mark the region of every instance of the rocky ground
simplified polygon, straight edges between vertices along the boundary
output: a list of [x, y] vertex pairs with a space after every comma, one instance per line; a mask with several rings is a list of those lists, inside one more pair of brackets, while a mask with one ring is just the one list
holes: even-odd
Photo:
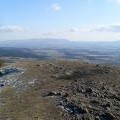
[[120, 120], [120, 68], [115, 67], [113, 66], [97, 65], [85, 63], [69, 61], [42, 61], [38, 62], [33, 61], [29, 62], [24, 62], [16, 63], [6, 67], [2, 67], [0, 71], [0, 120]]

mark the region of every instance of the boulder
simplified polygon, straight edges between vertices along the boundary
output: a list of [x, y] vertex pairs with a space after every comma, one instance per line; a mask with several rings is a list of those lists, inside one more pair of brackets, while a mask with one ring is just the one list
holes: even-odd
[[43, 93], [42, 97], [43, 95], [43, 97], [54, 96], [60, 96], [62, 94], [55, 92], [45, 92], [47, 93]]
[[1, 88], [5, 86], [4, 85], [3, 83], [0, 83], [0, 86]]
[[100, 115], [100, 120], [114, 120], [115, 116], [111, 113], [110, 112], [106, 112]]

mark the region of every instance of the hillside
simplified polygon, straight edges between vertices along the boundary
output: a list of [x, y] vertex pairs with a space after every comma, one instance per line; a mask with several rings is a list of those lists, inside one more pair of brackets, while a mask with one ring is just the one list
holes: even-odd
[[0, 68], [2, 66], [4, 62], [2, 61], [4, 60], [0, 60]]
[[47, 38], [43, 39], [31, 39], [15, 40], [1, 40], [0, 43], [0, 47], [11, 47], [15, 48], [13, 47], [18, 48], [33, 48], [38, 49], [49, 48], [47, 49], [54, 48], [79, 48], [83, 49], [86, 48], [90, 49], [94, 48], [92, 49], [99, 48], [105, 48], [103, 49], [108, 48], [106, 49], [111, 48], [116, 48], [116, 49], [120, 48], [119, 43], [120, 45], [120, 40], [112, 41], [88, 41], [90, 40], [86, 41], [72, 41], [65, 39], [58, 39]]
[[25, 62], [20, 62], [11, 64], [5, 68], [1, 68], [0, 85], [0, 120], [120, 120], [120, 69], [116, 67], [112, 66], [98, 65], [81, 62], [67, 61], [29, 61]]
[[7, 59], [6, 58], [12, 61], [20, 59], [27, 59], [46, 60], [67, 59], [77, 60], [81, 60], [86, 61], [92, 63], [101, 64], [105, 64], [120, 65], [120, 41], [104, 42], [82, 42], [72, 41], [61, 39], [51, 39], [47, 38], [49, 39], [43, 39], [23, 40], [13, 40], [0, 41], [0, 57], [3, 57], [3, 59]]

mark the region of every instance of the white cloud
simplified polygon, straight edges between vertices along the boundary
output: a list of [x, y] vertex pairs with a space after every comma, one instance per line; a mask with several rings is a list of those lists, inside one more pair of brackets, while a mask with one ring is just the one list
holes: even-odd
[[47, 36], [52, 36], [64, 34], [71, 33], [75, 33], [79, 32], [79, 29], [77, 28], [71, 28], [66, 30], [62, 30], [54, 31], [56, 30], [52, 31], [42, 32], [39, 34]]
[[[102, 41], [118, 40], [120, 37], [120, 25], [118, 24], [114, 25], [104, 25], [88, 26], [84, 26], [76, 28], [72, 27], [74, 28], [61, 29], [57, 30], [53, 29], [54, 30], [48, 30], [42, 31], [30, 29], [26, 31], [25, 32], [24, 28], [15, 26], [9, 27], [0, 26], [0, 40], [17, 39], [31, 39], [38, 38], [36, 39], [43, 38], [48, 38], [61, 39], [76, 40], [81, 41], [85, 40], [90, 41]], [[24, 32], [19, 32], [19, 31], [23, 31]]]
[[120, 4], [120, 0], [105, 0], [111, 3], [113, 3]]
[[47, 32], [43, 34], [41, 32], [41, 36], [44, 37], [52, 38], [56, 38], [60, 39], [61, 38], [71, 40], [76, 40], [81, 41], [85, 40], [90, 41], [109, 41], [118, 40], [120, 37], [120, 25], [98, 25], [94, 26], [91, 26], [78, 28], [74, 28], [63, 30], [55, 31]]
[[61, 33], [60, 31], [50, 31], [46, 32], [43, 32], [39, 34], [46, 36], [50, 36], [53, 35], [51, 36], [57, 35]]
[[55, 3], [51, 5], [51, 9], [56, 12], [56, 11], [60, 11], [61, 10], [61, 6], [57, 3]]
[[80, 30], [77, 28], [72, 28], [68, 31], [73, 32], [78, 32]]
[[18, 26], [0, 26], [0, 33], [1, 33], [5, 32], [3, 33], [10, 32], [22, 32], [27, 30], [28, 29]]
[[91, 31], [102, 32], [109, 32], [120, 33], [120, 25], [108, 25], [104, 26], [97, 26], [91, 29]]
[[120, 0], [114, 0], [119, 4], [120, 4]]

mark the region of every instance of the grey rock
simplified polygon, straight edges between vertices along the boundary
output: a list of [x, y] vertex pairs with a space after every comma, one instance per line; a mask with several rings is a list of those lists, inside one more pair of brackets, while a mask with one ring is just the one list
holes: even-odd
[[114, 120], [115, 118], [115, 117], [112, 113], [106, 112], [100, 115], [100, 120]]
[[47, 93], [43, 93], [42, 97], [55, 96], [60, 96], [61, 94], [62, 93], [52, 92], [45, 92]]
[[92, 88], [86, 88], [85, 92], [88, 93], [93, 93], [93, 92]]
[[63, 109], [64, 110], [70, 114], [76, 115], [77, 114], [84, 114], [88, 112], [83, 108], [78, 106], [73, 103], [68, 101], [67, 99], [61, 98], [61, 100], [60, 100], [58, 105], [62, 107]]
[[4, 84], [2, 83], [0, 83], [0, 87], [4, 87]]

